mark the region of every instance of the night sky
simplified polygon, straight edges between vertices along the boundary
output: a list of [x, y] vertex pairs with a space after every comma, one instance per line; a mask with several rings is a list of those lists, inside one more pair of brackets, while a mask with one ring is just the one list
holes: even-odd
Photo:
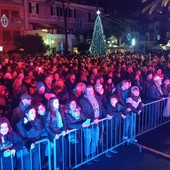
[[97, 2], [98, 6], [100, 6], [104, 7], [106, 11], [112, 11], [116, 10], [121, 12], [125, 14], [128, 14], [134, 11], [141, 9], [141, 1], [143, 0], [87, 0], [87, 1], [92, 3], [92, 1], [95, 5]]

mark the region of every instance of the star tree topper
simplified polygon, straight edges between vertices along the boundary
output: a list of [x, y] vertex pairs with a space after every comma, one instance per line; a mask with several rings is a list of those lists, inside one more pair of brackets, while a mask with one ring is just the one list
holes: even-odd
[[99, 15], [100, 15], [101, 11], [100, 13], [99, 9], [96, 13]]

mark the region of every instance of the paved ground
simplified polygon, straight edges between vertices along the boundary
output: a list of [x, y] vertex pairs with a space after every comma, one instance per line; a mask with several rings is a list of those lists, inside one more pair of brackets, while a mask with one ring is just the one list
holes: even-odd
[[77, 169], [78, 170], [170, 170], [170, 124], [168, 124], [155, 130], [139, 137], [138, 136], [138, 141], [144, 148], [143, 147], [141, 154], [136, 146], [132, 145], [127, 145], [119, 147], [118, 150], [119, 152], [116, 154], [112, 154], [112, 158], [108, 158], [104, 155], [100, 157], [100, 162], [94, 163], [91, 165], [85, 165]]

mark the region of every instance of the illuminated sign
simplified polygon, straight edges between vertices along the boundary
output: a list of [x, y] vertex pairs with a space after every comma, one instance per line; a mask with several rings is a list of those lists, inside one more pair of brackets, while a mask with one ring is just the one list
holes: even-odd
[[3, 14], [0, 21], [1, 21], [1, 23], [3, 27], [7, 27], [9, 23], [9, 21], [6, 15], [4, 14]]
[[0, 46], [0, 51], [3, 51], [3, 46]]

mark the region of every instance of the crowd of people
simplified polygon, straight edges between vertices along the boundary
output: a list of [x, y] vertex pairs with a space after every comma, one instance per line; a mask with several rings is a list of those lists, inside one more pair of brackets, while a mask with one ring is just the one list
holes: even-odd
[[[57, 138], [57, 158], [62, 155], [61, 141], [61, 136], [68, 134], [70, 129], [78, 129], [83, 128], [84, 139], [84, 157], [87, 159], [96, 154], [96, 149], [102, 138], [104, 127], [98, 125], [99, 120], [103, 118], [111, 119], [114, 117], [121, 117], [125, 122], [123, 134], [123, 139], [128, 139], [135, 135], [135, 129], [128, 132], [135, 119], [131, 119], [142, 112], [143, 103], [161, 99], [168, 96], [170, 91], [170, 63], [169, 57], [159, 56], [148, 54], [115, 54], [108, 56], [80, 56], [76, 55], [68, 56], [57, 55], [53, 56], [19, 56], [1, 57], [0, 60], [0, 156], [5, 162], [12, 155], [21, 149], [25, 148], [25, 156], [29, 150], [34, 150], [34, 153], [38, 152], [35, 142], [44, 138], [49, 138], [50, 142]], [[38, 162], [38, 157], [35, 156], [33, 166], [35, 170], [39, 168]], [[65, 149], [67, 146], [67, 140], [65, 139], [64, 143]], [[60, 158], [57, 163], [60, 168]], [[25, 169], [30, 169], [27, 163]], [[25, 161], [30, 160], [27, 157]], [[112, 152], [117, 153], [113, 149]]]

